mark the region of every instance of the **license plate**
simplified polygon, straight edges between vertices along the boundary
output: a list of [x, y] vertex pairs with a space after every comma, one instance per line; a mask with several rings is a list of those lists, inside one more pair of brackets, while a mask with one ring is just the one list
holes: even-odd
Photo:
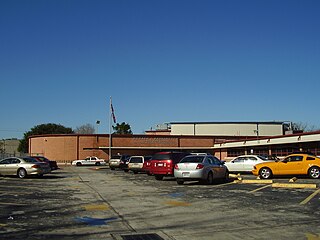
[[163, 166], [163, 163], [158, 163], [157, 166]]
[[183, 172], [182, 175], [184, 177], [190, 177], [190, 173], [188, 172]]

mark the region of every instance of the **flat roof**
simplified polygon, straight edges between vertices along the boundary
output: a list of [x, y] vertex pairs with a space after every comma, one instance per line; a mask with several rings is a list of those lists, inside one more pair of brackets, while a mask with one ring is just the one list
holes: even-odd
[[279, 124], [279, 125], [289, 121], [246, 121], [242, 122], [234, 121], [221, 121], [223, 122], [217, 121], [219, 122], [170, 122], [170, 124]]

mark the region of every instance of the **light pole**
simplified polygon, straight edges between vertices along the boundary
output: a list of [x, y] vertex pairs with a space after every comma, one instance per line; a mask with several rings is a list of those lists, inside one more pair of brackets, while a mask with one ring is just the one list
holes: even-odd
[[96, 134], [98, 134], [98, 129], [100, 122], [100, 120], [97, 120], [96, 123]]

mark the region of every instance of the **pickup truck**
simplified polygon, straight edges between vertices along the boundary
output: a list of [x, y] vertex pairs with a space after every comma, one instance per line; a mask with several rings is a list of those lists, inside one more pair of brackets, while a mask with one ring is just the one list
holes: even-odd
[[106, 165], [106, 163], [104, 159], [100, 159], [97, 157], [93, 156], [89, 156], [82, 160], [76, 160], [72, 161], [72, 165], [78, 166], [87, 165], [94, 165], [98, 166], [102, 165]]

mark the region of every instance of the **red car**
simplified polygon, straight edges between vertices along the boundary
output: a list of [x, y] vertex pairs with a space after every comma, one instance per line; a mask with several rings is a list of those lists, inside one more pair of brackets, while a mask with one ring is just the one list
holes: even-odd
[[159, 152], [155, 154], [154, 154], [152, 158], [149, 162], [150, 162], [150, 168], [148, 169], [150, 174], [154, 175], [156, 180], [162, 180], [164, 176], [174, 176], [174, 168], [175, 164], [179, 163], [182, 158], [188, 155], [189, 155], [189, 153], [181, 152]]

